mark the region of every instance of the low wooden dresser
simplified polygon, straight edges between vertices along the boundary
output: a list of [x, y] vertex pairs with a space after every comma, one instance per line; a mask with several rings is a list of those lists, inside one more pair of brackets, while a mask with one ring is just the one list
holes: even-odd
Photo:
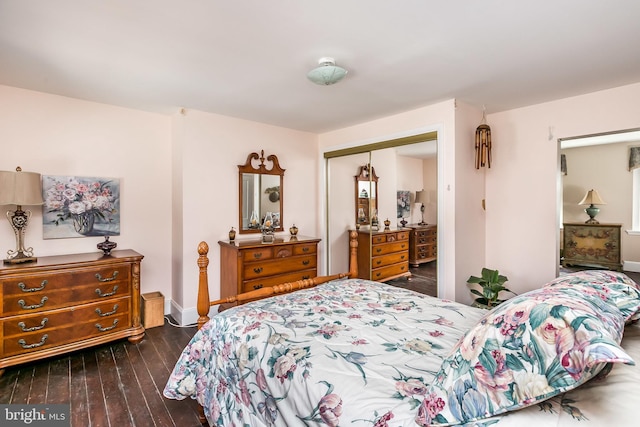
[[0, 311], [0, 370], [10, 366], [72, 351], [128, 337], [131, 342], [138, 342], [143, 338], [145, 331], [140, 318], [140, 264], [143, 256], [131, 250], [118, 250], [105, 257], [101, 252], [56, 256], [39, 257], [36, 262], [0, 266], [0, 296], [2, 301]]
[[246, 292], [283, 283], [317, 277], [317, 246], [320, 239], [311, 237], [299, 236], [276, 236], [274, 243], [262, 243], [260, 239], [227, 241], [219, 241], [220, 249], [220, 299]]
[[622, 271], [621, 255], [621, 224], [597, 224], [575, 223], [563, 223], [563, 266], [570, 266], [575, 265], [595, 267], [600, 267]]
[[409, 262], [412, 266], [417, 267], [422, 263], [430, 262], [437, 259], [437, 225], [430, 225], [410, 224], [405, 227], [411, 229], [409, 239]]
[[358, 232], [358, 277], [360, 278], [382, 282], [401, 277], [405, 277], [409, 278], [411, 274], [409, 270], [409, 241], [410, 229], [395, 229], [372, 231], [370, 232], [368, 228], [364, 229], [361, 228]]

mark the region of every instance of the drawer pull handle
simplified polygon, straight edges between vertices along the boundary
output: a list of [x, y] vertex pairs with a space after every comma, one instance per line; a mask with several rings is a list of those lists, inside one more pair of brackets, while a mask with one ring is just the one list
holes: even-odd
[[254, 290], [260, 289], [264, 286], [261, 284], [257, 285], [255, 285], [253, 286]]
[[34, 292], [39, 291], [44, 289], [48, 282], [47, 280], [43, 280], [40, 287], [34, 288], [27, 288], [25, 284], [22, 282], [18, 283], [18, 287], [24, 292]]
[[310, 264], [310, 260], [303, 260], [302, 263], [305, 267], [306, 266]]
[[303, 247], [302, 250], [303, 252], [307, 252], [309, 251], [309, 247]]
[[118, 308], [118, 304], [116, 304], [113, 306], [113, 310], [109, 312], [103, 313], [102, 312], [100, 308], [98, 308], [95, 310], [97, 314], [101, 317], [104, 317], [109, 316], [116, 313]]
[[26, 327], [26, 324], [23, 322], [19, 322], [18, 325], [24, 333], [25, 332], [30, 332], [34, 331], [39, 330], [45, 327], [46, 323], [48, 322], [48, 318], [44, 318], [41, 322], [39, 326], [30, 327]]
[[377, 260], [376, 263], [378, 265], [379, 265], [383, 262], [381, 260]]
[[22, 309], [28, 310], [35, 309], [43, 307], [48, 298], [47, 296], [42, 296], [40, 304], [28, 305], [27, 306], [25, 301], [21, 299], [18, 302], [18, 303]]
[[257, 274], [261, 273], [263, 270], [263, 268], [261, 267], [257, 267], [252, 270]]
[[306, 280], [310, 278], [310, 276], [308, 275], [303, 275], [302, 278], [304, 280]]
[[376, 252], [379, 253], [383, 250], [380, 248], [376, 248]]
[[110, 326], [106, 327], [102, 327], [100, 323], [95, 324], [95, 327], [101, 332], [105, 332], [113, 329], [117, 326], [119, 319], [114, 319], [113, 324]]
[[102, 290], [98, 288], [95, 290], [96, 294], [100, 297], [107, 297], [115, 295], [117, 291], [118, 287], [118, 285], [115, 285], [113, 288], [112, 292], [106, 293], [102, 293]]
[[44, 334], [39, 342], [31, 344], [27, 344], [25, 340], [23, 339], [18, 340], [18, 342], [23, 349], [30, 349], [39, 347], [45, 344], [46, 339], [47, 341], [48, 335]]
[[95, 274], [95, 277], [101, 282], [110, 282], [116, 279], [117, 275], [118, 275], [118, 271], [114, 271], [112, 277], [104, 278], [98, 273]]
[[262, 253], [254, 253], [254, 255], [253, 255], [255, 259], [260, 259], [262, 257]]

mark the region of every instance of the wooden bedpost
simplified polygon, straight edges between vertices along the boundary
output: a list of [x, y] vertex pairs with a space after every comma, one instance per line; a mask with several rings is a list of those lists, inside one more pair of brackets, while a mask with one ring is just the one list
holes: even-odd
[[197, 322], [199, 330], [209, 319], [208, 315], [210, 308], [210, 303], [208, 287], [208, 275], [207, 270], [209, 262], [207, 255], [209, 250], [209, 245], [203, 241], [198, 246], [198, 252], [199, 256], [197, 262], [199, 269], [198, 295], [197, 300], [197, 311], [199, 315]]
[[354, 230], [350, 230], [349, 233], [349, 278], [357, 278], [358, 276], [357, 247], [358, 249], [358, 232]]

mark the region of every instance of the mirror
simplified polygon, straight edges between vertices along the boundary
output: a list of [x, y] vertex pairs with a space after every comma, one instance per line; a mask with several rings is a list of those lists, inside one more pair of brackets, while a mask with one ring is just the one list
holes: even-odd
[[375, 173], [375, 169], [369, 164], [359, 167], [359, 173], [355, 176], [356, 218], [355, 223], [361, 225], [370, 225], [372, 215], [377, 215], [378, 203], [378, 195], [377, 188], [378, 178]]
[[[283, 180], [285, 170], [281, 168], [276, 155], [270, 155], [265, 159], [263, 150], [259, 153], [252, 153], [248, 156], [245, 165], [238, 165], [239, 173], [239, 233], [260, 233], [265, 217], [271, 217], [273, 231], [283, 231]], [[269, 163], [270, 167], [265, 164], [265, 160]]]

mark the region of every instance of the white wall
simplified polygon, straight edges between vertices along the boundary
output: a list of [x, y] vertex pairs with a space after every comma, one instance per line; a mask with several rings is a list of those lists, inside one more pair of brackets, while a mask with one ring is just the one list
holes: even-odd
[[640, 127], [640, 83], [508, 111], [487, 116], [487, 122], [491, 127], [494, 146], [494, 161], [486, 176], [487, 212], [487, 234], [486, 263], [502, 270], [509, 278], [510, 287], [518, 293], [539, 287], [556, 276], [558, 261], [558, 202], [557, 198], [558, 176], [558, 144], [557, 139]]
[[[50, 175], [109, 177], [119, 178], [121, 187], [121, 235], [110, 238], [118, 244], [118, 249], [133, 249], [145, 256], [141, 266], [141, 292], [159, 291], [170, 298], [171, 269], [170, 256], [172, 222], [171, 199], [171, 123], [169, 117], [161, 115], [4, 86], [0, 86], [0, 139], [2, 143], [1, 170], [14, 170], [17, 165], [24, 170]], [[42, 232], [42, 207], [30, 207], [33, 215], [26, 232], [25, 244], [33, 247], [36, 256], [56, 255], [98, 251], [95, 245], [104, 239], [97, 237], [44, 240]], [[7, 220], [0, 222], [0, 251], [15, 249], [15, 236]], [[3, 206], [3, 211], [16, 208]]]
[[[197, 317], [195, 309], [197, 294], [198, 273], [197, 264], [197, 247], [200, 241], [206, 241], [209, 246], [209, 286], [211, 299], [219, 298], [220, 283], [219, 264], [219, 240], [228, 240], [228, 232], [232, 226], [238, 230], [239, 205], [238, 186], [238, 165], [243, 165], [250, 153], [264, 151], [265, 156], [275, 154], [285, 171], [282, 195], [284, 205], [282, 217], [285, 234], [294, 222], [299, 229], [299, 234], [306, 236], [321, 236], [321, 227], [317, 195], [318, 178], [321, 174], [317, 160], [317, 136], [312, 134], [219, 115], [192, 110], [188, 110], [173, 118], [175, 126], [183, 128], [180, 144], [176, 143], [174, 149], [180, 151], [181, 163], [176, 169], [182, 169], [182, 196], [174, 201], [174, 206], [182, 211], [181, 255], [173, 259], [174, 263], [182, 272], [179, 284], [174, 285], [174, 292], [178, 292], [172, 312], [180, 323], [192, 323]], [[256, 238], [256, 234], [240, 235], [236, 239]]]

